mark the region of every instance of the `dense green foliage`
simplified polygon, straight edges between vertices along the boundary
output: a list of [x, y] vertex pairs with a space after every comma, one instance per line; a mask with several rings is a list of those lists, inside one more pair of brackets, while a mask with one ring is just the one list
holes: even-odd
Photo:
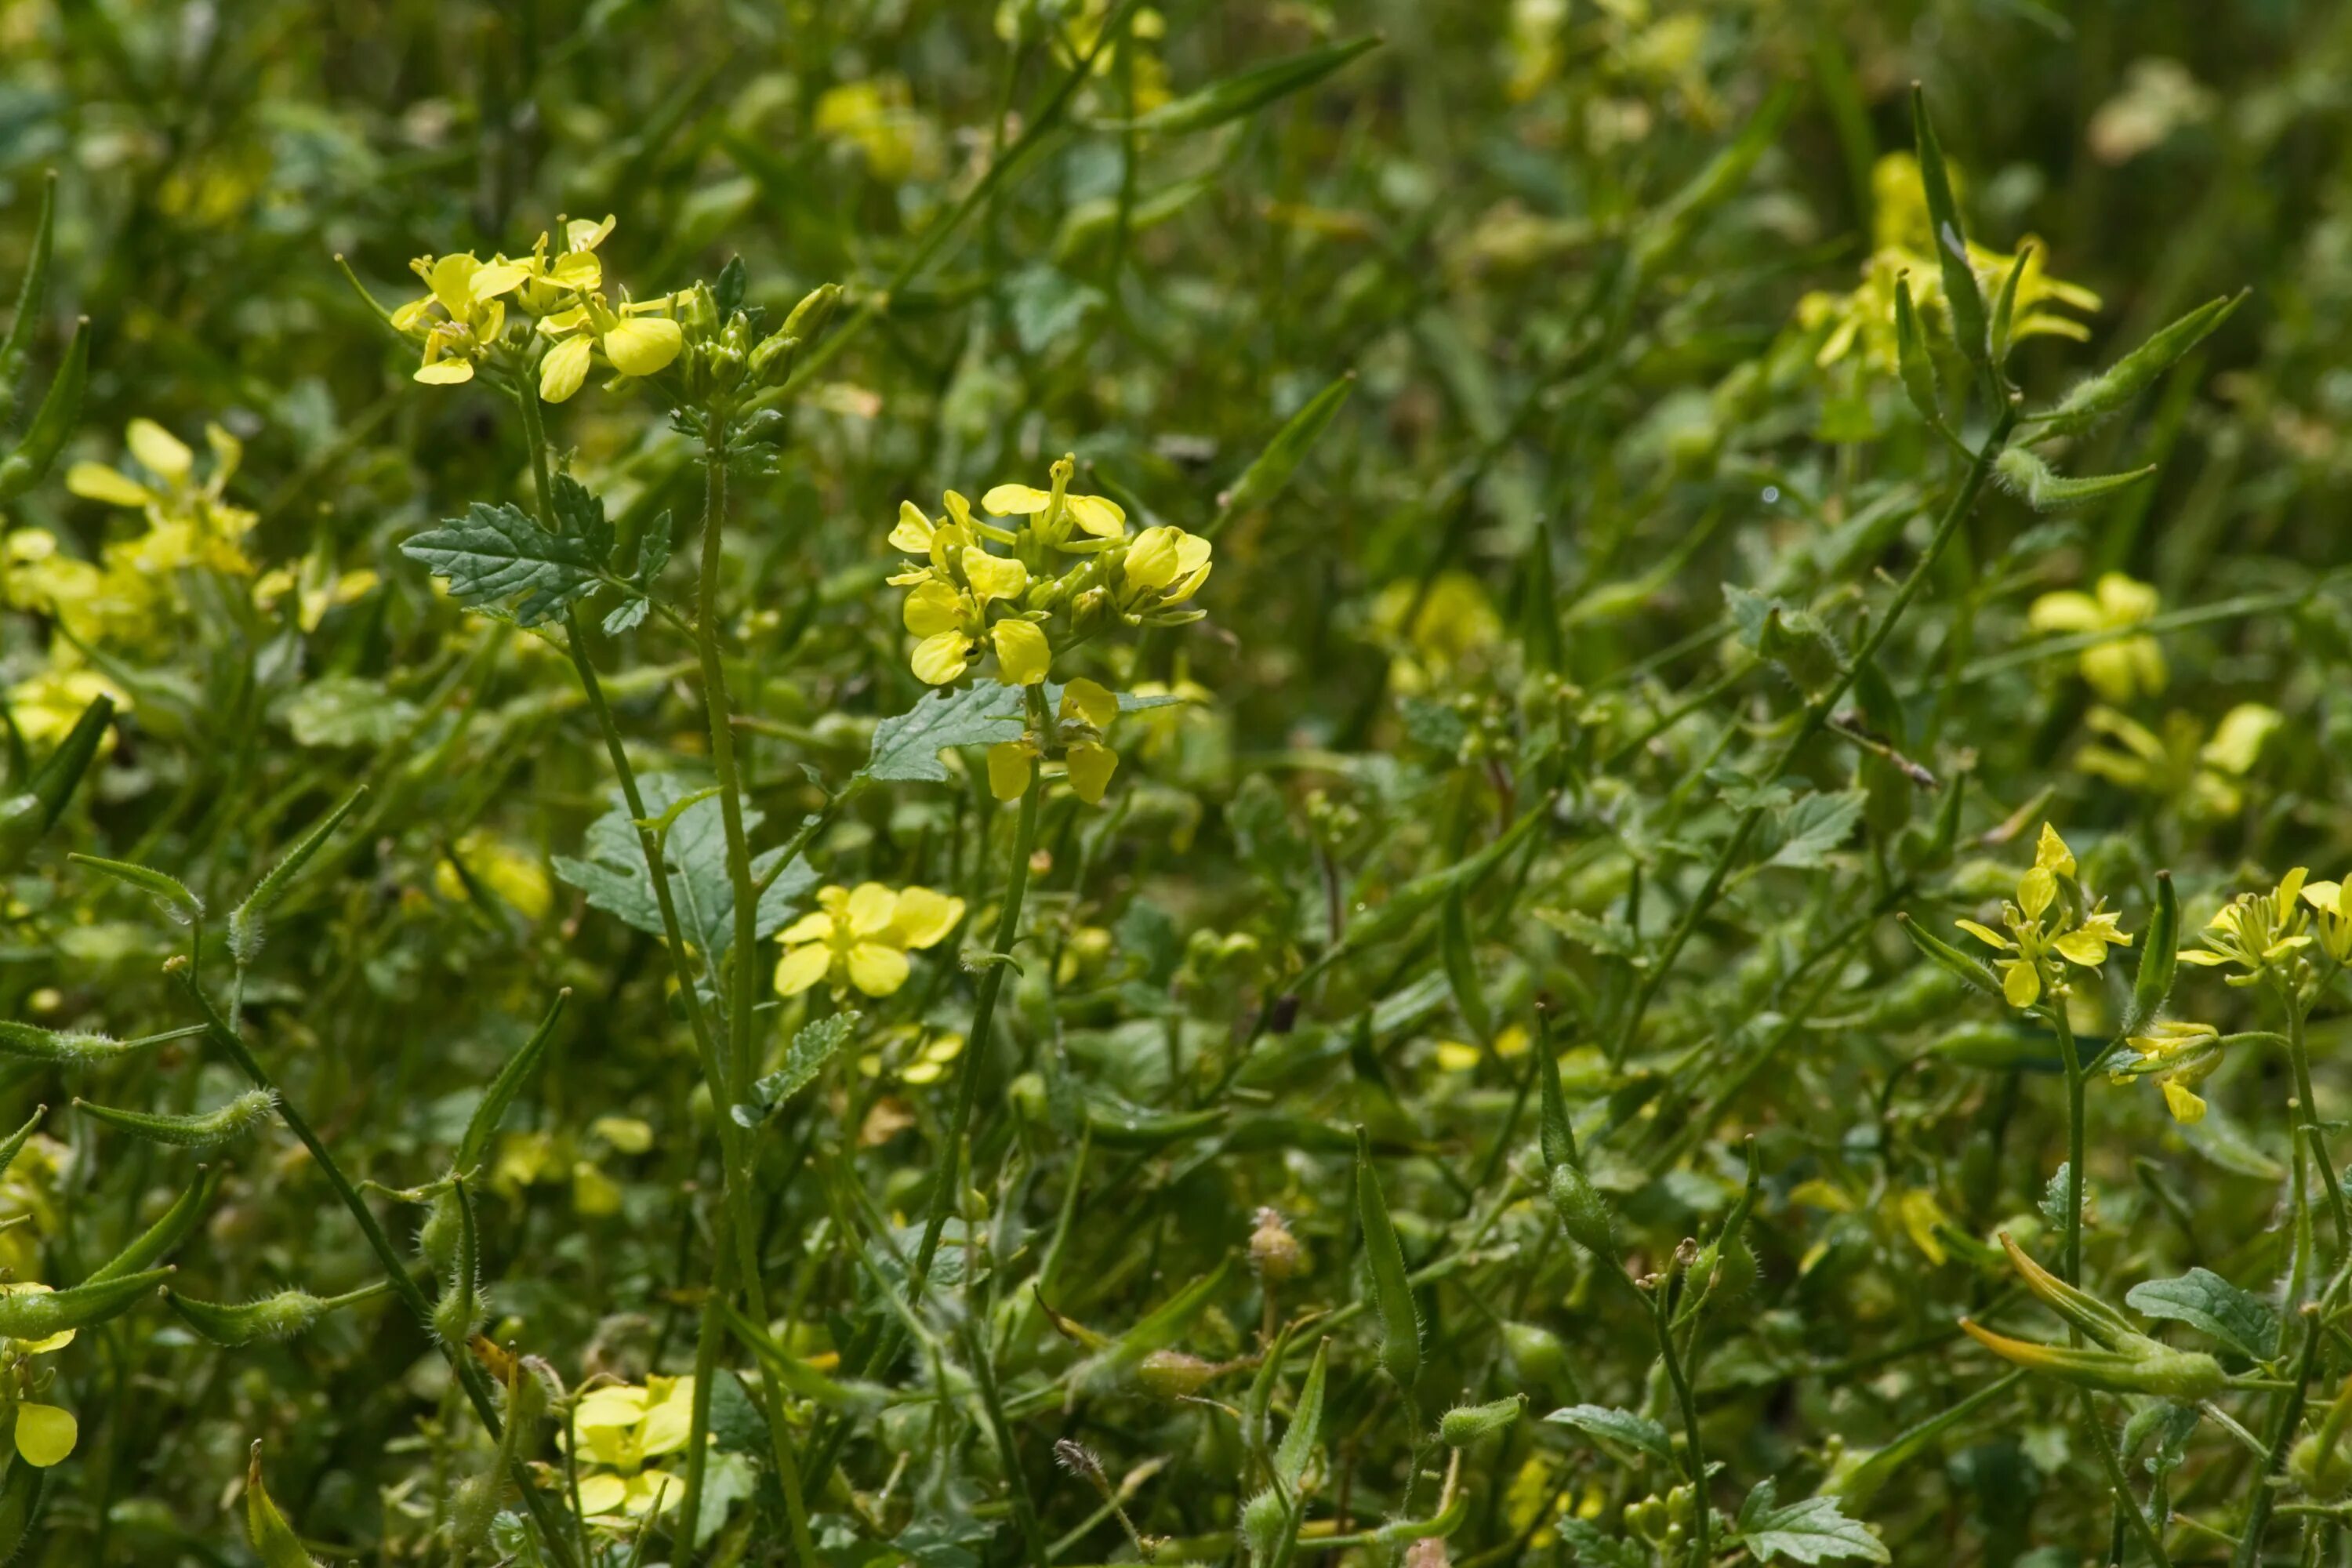
[[1360, 3], [0, 0], [0, 682], [7, 778], [0, 808], [0, 1559], [33, 1564], [714, 1564], [1475, 1563], [2352, 1563], [2352, 1215], [2343, 1188], [2352, 824], [2333, 769], [2352, 749], [2352, 600], [2337, 570], [2352, 459], [2352, 10], [2278, 0]]

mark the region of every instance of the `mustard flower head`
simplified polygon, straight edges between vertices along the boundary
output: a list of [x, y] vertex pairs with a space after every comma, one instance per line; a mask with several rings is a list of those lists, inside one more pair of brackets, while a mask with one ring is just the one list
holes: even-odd
[[795, 995], [826, 980], [839, 995], [851, 987], [871, 997], [889, 996], [904, 984], [911, 970], [907, 952], [932, 947], [949, 935], [964, 916], [964, 900], [918, 886], [895, 890], [870, 881], [852, 890], [835, 885], [818, 889], [819, 908], [780, 933], [784, 952], [775, 974], [776, 988], [782, 996]]
[[2034, 1006], [2045, 994], [2063, 995], [2066, 984], [2063, 963], [2094, 969], [2104, 963], [2111, 946], [2129, 946], [2133, 938], [2118, 930], [2116, 915], [2085, 905], [2075, 879], [2075, 858], [2056, 830], [2045, 822], [2038, 842], [2034, 865], [2020, 877], [2014, 902], [2004, 902], [2002, 912], [2007, 936], [1972, 920], [1955, 922], [1962, 929], [2008, 956], [1998, 961], [2005, 998], [2020, 1009]]
[[2200, 934], [2200, 946], [2181, 950], [2179, 961], [2205, 967], [2231, 967], [2239, 972], [2225, 977], [2226, 983], [2241, 986], [2252, 984], [2268, 972], [2286, 966], [2298, 952], [2310, 944], [2308, 912], [2300, 898], [2307, 880], [2306, 868], [2291, 868], [2271, 892], [2242, 894], [2221, 907]]
[[2131, 629], [2154, 617], [2160, 605], [2155, 587], [2112, 571], [2100, 576], [2091, 593], [2069, 590], [2040, 595], [2029, 609], [2029, 626], [2037, 632], [2103, 633], [2103, 639], [2079, 655], [2079, 668], [2084, 679], [2102, 698], [2112, 703], [2127, 702], [2137, 694], [2159, 694], [2167, 685], [2168, 668], [2158, 638]]
[[[78, 1423], [73, 1415], [42, 1397], [55, 1379], [54, 1372], [36, 1364], [33, 1359], [62, 1349], [76, 1338], [75, 1331], [69, 1330], [35, 1341], [0, 1340], [0, 1403], [13, 1416], [14, 1445], [18, 1457], [37, 1469], [54, 1466], [71, 1454], [78, 1441]], [[51, 1291], [49, 1285], [29, 1282], [0, 1282], [0, 1295]]]
[[2168, 1020], [2155, 1024], [2147, 1033], [2131, 1037], [2127, 1042], [2133, 1055], [2121, 1062], [2109, 1074], [2116, 1082], [2146, 1077], [2158, 1085], [2169, 1112], [2178, 1122], [2193, 1123], [2204, 1119], [2207, 1102], [2195, 1092], [2196, 1087], [2220, 1065], [2228, 1041], [2211, 1026], [2194, 1022]]
[[644, 1385], [613, 1384], [588, 1390], [575, 1403], [568, 1438], [583, 1468], [578, 1489], [582, 1513], [590, 1520], [610, 1527], [656, 1514], [673, 1505], [685, 1490], [682, 1477], [655, 1463], [688, 1447], [695, 1379], [690, 1375], [676, 1378], [651, 1376]]
[[427, 294], [395, 310], [391, 320], [394, 329], [421, 339], [424, 357], [413, 378], [427, 384], [458, 384], [473, 379], [477, 366], [494, 353], [506, 328], [504, 297], [517, 289], [530, 276], [528, 268], [501, 260], [486, 265], [470, 252], [416, 258], [410, 266], [426, 284]]
[[227, 502], [225, 492], [242, 462], [242, 442], [217, 424], [206, 425], [205, 435], [210, 462], [201, 465], [190, 447], [154, 420], [134, 417], [125, 428], [125, 441], [132, 470], [111, 468], [95, 462], [77, 463], [67, 474], [67, 488], [77, 496], [142, 513], [148, 525], [145, 534], [107, 547], [108, 570], [160, 579], [183, 567], [200, 566], [237, 575], [250, 575], [255, 570], [239, 545], [257, 521], [256, 513]]

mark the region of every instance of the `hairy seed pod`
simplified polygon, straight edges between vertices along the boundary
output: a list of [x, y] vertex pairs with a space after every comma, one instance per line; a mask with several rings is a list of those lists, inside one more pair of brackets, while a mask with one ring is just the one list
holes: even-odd
[[1441, 1441], [1450, 1447], [1464, 1447], [1482, 1437], [1502, 1430], [1517, 1420], [1524, 1405], [1524, 1396], [1515, 1396], [1478, 1405], [1456, 1407], [1446, 1412], [1441, 1418], [1439, 1432]]
[[146, 1141], [204, 1151], [220, 1148], [268, 1122], [276, 1115], [277, 1097], [273, 1090], [257, 1089], [247, 1091], [212, 1111], [184, 1115], [141, 1113], [76, 1099], [74, 1108], [101, 1123]]
[[1184, 1352], [1160, 1349], [1144, 1357], [1137, 1368], [1137, 1379], [1147, 1391], [1164, 1398], [1180, 1398], [1194, 1394], [1223, 1369], [1220, 1364]]
[[455, 1190], [446, 1190], [435, 1198], [417, 1234], [417, 1253], [436, 1276], [447, 1276], [456, 1267], [463, 1221]]
[[1304, 1256], [1302, 1245], [1287, 1226], [1279, 1212], [1271, 1207], [1260, 1207], [1255, 1214], [1255, 1224], [1248, 1243], [1252, 1260], [1263, 1279], [1277, 1285], [1294, 1277], [1302, 1266]]
[[241, 1304], [219, 1304], [194, 1300], [167, 1289], [164, 1293], [168, 1305], [199, 1334], [215, 1344], [231, 1347], [291, 1339], [311, 1328], [329, 1307], [327, 1300], [299, 1290], [289, 1290]]
[[1270, 1489], [1255, 1494], [1244, 1506], [1241, 1522], [1241, 1532], [1255, 1563], [1269, 1563], [1280, 1552], [1287, 1512], [1280, 1496]]
[[1557, 1334], [1538, 1325], [1514, 1321], [1504, 1323], [1502, 1332], [1507, 1352], [1518, 1382], [1537, 1389], [1553, 1393], [1572, 1386], [1565, 1345]]
[[0, 1021], [0, 1056], [50, 1064], [68, 1068], [103, 1065], [162, 1044], [205, 1033], [205, 1025], [126, 1040], [116, 1040], [103, 1034], [51, 1031], [18, 1022]]
[[1619, 1258], [1612, 1208], [1581, 1169], [1575, 1164], [1564, 1163], [1553, 1167], [1549, 1177], [1549, 1192], [1555, 1211], [1570, 1237], [1601, 1261], [1613, 1262]]

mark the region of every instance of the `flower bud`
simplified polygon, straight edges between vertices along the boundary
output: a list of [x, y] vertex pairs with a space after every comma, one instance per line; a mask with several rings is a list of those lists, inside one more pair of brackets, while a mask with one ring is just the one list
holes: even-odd
[[1281, 1283], [1297, 1275], [1303, 1263], [1303, 1247], [1294, 1234], [1288, 1229], [1280, 1214], [1271, 1207], [1259, 1207], [1255, 1215], [1255, 1226], [1250, 1237], [1249, 1247], [1254, 1266], [1268, 1283]]

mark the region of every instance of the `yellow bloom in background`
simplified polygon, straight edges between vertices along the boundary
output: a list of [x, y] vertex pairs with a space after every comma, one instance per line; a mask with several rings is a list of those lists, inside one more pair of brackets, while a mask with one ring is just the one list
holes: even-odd
[[[10, 715], [26, 743], [37, 749], [54, 744], [68, 733], [89, 704], [101, 695], [112, 698], [119, 711], [133, 707], [130, 695], [97, 671], [87, 668], [60, 668], [55, 665], [12, 685], [7, 695]], [[110, 728], [100, 745], [110, 750], [114, 741]]]
[[929, 948], [948, 936], [964, 916], [965, 900], [918, 886], [895, 890], [871, 881], [851, 890], [834, 884], [818, 889], [819, 909], [788, 927], [779, 937], [785, 949], [774, 979], [780, 995], [793, 996], [825, 980], [839, 993], [852, 986], [868, 996], [886, 997], [901, 988], [910, 971], [907, 952]]
[[[34, 1371], [29, 1359], [62, 1349], [75, 1340], [76, 1331], [68, 1330], [35, 1341], [0, 1340], [0, 1363], [5, 1363], [6, 1386], [12, 1395], [5, 1405], [12, 1418], [15, 1450], [26, 1463], [40, 1469], [54, 1466], [70, 1455], [78, 1442], [78, 1423], [71, 1412], [28, 1396], [33, 1390], [45, 1388], [52, 1374]], [[0, 1282], [0, 1295], [50, 1292], [53, 1287], [35, 1282]]]
[[1370, 621], [1377, 638], [1391, 654], [1391, 686], [1401, 694], [1419, 693], [1482, 661], [1503, 640], [1504, 626], [1483, 585], [1468, 573], [1447, 570], [1430, 583], [1425, 594], [1419, 579], [1401, 579], [1385, 585], [1374, 602]]
[[2168, 672], [2160, 643], [2154, 637], [2130, 630], [2154, 617], [2160, 605], [2156, 588], [2114, 571], [2101, 575], [2091, 593], [2070, 590], [2042, 595], [2029, 607], [2028, 624], [2034, 632], [2103, 633], [2105, 639], [2082, 651], [2078, 660], [2082, 675], [2101, 697], [2111, 703], [2126, 703], [2138, 694], [2159, 694], [2167, 685]]
[[691, 1375], [676, 1378], [650, 1376], [645, 1385], [607, 1385], [585, 1391], [574, 1404], [569, 1436], [570, 1447], [583, 1467], [578, 1488], [582, 1513], [592, 1521], [610, 1526], [656, 1514], [674, 1504], [685, 1490], [682, 1476], [655, 1466], [654, 1461], [686, 1449], [689, 1439], [695, 1379]]
[[2261, 703], [2241, 703], [2230, 710], [2208, 737], [2200, 721], [2191, 713], [2175, 710], [2165, 716], [2161, 735], [2113, 708], [2095, 706], [2084, 715], [2085, 725], [2115, 744], [2087, 744], [2074, 758], [2076, 768], [2126, 788], [2179, 800], [2191, 814], [2204, 818], [2235, 815], [2244, 805], [2243, 779], [2252, 772], [2270, 734], [2285, 721], [2279, 710]]
[[935, 1082], [944, 1076], [951, 1065], [962, 1053], [967, 1043], [964, 1035], [943, 1031], [934, 1036], [922, 1047], [916, 1058], [898, 1074], [903, 1081], [919, 1086]]
[[127, 577], [147, 584], [146, 596], [152, 598], [152, 582], [184, 567], [206, 567], [234, 575], [249, 575], [255, 571], [239, 544], [258, 521], [256, 513], [227, 502], [225, 491], [242, 463], [242, 442], [218, 424], [208, 424], [205, 432], [211, 459], [200, 479], [194, 451], [152, 419], [135, 418], [126, 426], [125, 443], [141, 476], [85, 460], [68, 470], [67, 488], [73, 494], [108, 505], [140, 511], [148, 522], [144, 534], [109, 544], [103, 551], [110, 589], [130, 598], [143, 591], [123, 581]]
[[545, 865], [536, 853], [514, 846], [486, 828], [475, 828], [461, 836], [435, 865], [435, 891], [453, 902], [468, 898], [465, 879], [510, 905], [533, 923], [544, 918], [552, 905], [553, 888]]
[[316, 631], [330, 610], [359, 600], [380, 584], [380, 574], [368, 569], [337, 573], [326, 554], [315, 550], [297, 563], [278, 566], [262, 574], [254, 584], [252, 597], [256, 607], [268, 614], [291, 596], [297, 626], [306, 634]]
[[[1473, 1071], [1486, 1058], [1486, 1052], [1475, 1043], [1455, 1039], [1444, 1039], [1435, 1045], [1434, 1058], [1441, 1069], [1450, 1072]], [[1531, 1037], [1523, 1026], [1515, 1023], [1507, 1026], [1496, 1033], [1492, 1048], [1493, 1057], [1501, 1060], [1512, 1060], [1525, 1055], [1531, 1044]]]
[[912, 105], [912, 93], [904, 77], [887, 73], [831, 87], [818, 97], [813, 119], [816, 134], [836, 144], [856, 149], [875, 178], [887, 184], [937, 177], [944, 164], [938, 131]]

